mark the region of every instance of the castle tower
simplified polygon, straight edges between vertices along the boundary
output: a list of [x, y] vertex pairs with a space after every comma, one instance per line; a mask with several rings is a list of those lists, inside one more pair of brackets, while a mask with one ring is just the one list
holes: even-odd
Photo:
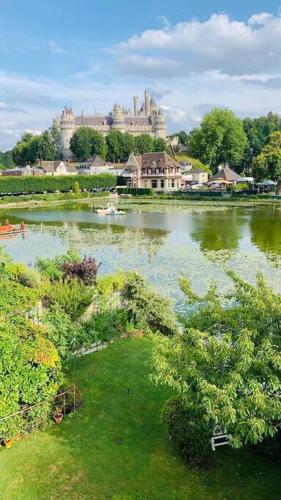
[[125, 124], [124, 111], [122, 107], [120, 105], [116, 104], [115, 104], [113, 108], [112, 117], [113, 122], [112, 123], [112, 128], [119, 130], [121, 132], [125, 132]]
[[167, 132], [166, 131], [166, 122], [165, 117], [161, 110], [159, 110], [155, 117], [154, 126], [154, 134], [156, 138], [161, 138], [166, 139]]
[[134, 106], [134, 116], [138, 116], [139, 114], [139, 98], [138, 96], [134, 96], [133, 98]]
[[150, 111], [150, 96], [148, 90], [146, 89], [144, 93], [144, 100], [145, 112], [145, 116], [150, 116], [151, 112]]
[[75, 120], [73, 112], [71, 107], [69, 108], [65, 106], [60, 118], [60, 124], [61, 146], [61, 151], [64, 159], [71, 159], [73, 155], [70, 149], [70, 140], [73, 135], [75, 131]]

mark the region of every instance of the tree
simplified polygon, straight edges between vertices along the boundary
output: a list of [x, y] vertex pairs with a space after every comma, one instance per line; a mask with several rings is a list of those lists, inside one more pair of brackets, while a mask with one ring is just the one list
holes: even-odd
[[206, 164], [210, 165], [213, 171], [222, 163], [228, 163], [235, 167], [241, 160], [247, 145], [247, 139], [241, 120], [235, 116], [233, 112], [229, 110], [219, 109], [214, 109], [204, 117], [202, 122], [199, 128], [192, 131], [188, 139], [188, 150], [191, 155]]
[[5, 169], [10, 168], [14, 166], [13, 155], [11, 150], [9, 150], [5, 152], [0, 152], [0, 167], [1, 169]]
[[25, 133], [24, 135], [23, 133], [21, 140], [17, 142], [16, 146], [14, 147], [12, 151], [13, 159], [16, 165], [23, 166], [30, 161], [29, 156], [29, 146], [31, 142], [34, 137], [31, 133]]
[[156, 152], [163, 152], [167, 150], [167, 143], [165, 139], [161, 138], [155, 138], [153, 141], [153, 151]]
[[103, 136], [100, 132], [99, 132], [92, 129], [91, 138], [91, 155], [97, 155], [104, 159], [106, 156], [107, 149], [105, 140]]
[[55, 120], [49, 130], [51, 136], [56, 150], [56, 158], [60, 158], [61, 140], [60, 131], [58, 126]]
[[260, 154], [254, 159], [253, 164], [253, 173], [255, 177], [259, 180], [265, 179], [270, 179], [276, 181], [280, 181], [281, 177], [281, 132], [273, 132], [270, 137], [269, 142], [262, 150]]
[[[167, 385], [172, 388], [176, 396], [176, 400], [171, 400], [164, 412], [172, 436], [177, 437], [177, 442], [186, 458], [199, 462], [206, 457], [210, 449], [209, 441], [216, 427], [230, 435], [230, 446], [238, 448], [249, 443], [256, 444], [265, 438], [274, 436], [281, 424], [281, 352], [280, 324], [281, 320], [281, 295], [273, 292], [266, 284], [262, 276], [258, 274], [257, 285], [250, 285], [230, 273], [234, 283], [234, 291], [231, 296], [220, 298], [213, 286], [205, 297], [198, 297], [193, 293], [187, 280], [181, 278], [181, 287], [191, 302], [199, 303], [199, 308], [184, 321], [184, 331], [172, 338], [162, 338], [156, 347], [154, 357], [154, 380], [159, 384]], [[198, 456], [197, 441], [200, 443]]]
[[253, 119], [249, 118], [245, 118], [243, 121], [243, 127], [247, 137], [248, 143], [244, 156], [243, 160], [244, 166], [250, 172], [253, 163], [253, 159], [260, 154], [265, 145], [269, 142], [270, 136], [274, 131], [281, 131], [281, 119], [279, 115], [272, 113], [270, 113], [266, 116]]
[[106, 148], [105, 141], [102, 134], [89, 127], [82, 126], [74, 133], [70, 141], [70, 148], [73, 153], [77, 159], [83, 161], [87, 160], [90, 156], [95, 155], [99, 155], [104, 158], [106, 153]]
[[131, 134], [127, 133], [123, 133], [120, 137], [120, 155], [119, 160], [123, 162], [125, 162], [128, 158], [131, 153], [136, 151], [135, 137]]
[[136, 144], [136, 149], [139, 154], [141, 154], [154, 151], [153, 150], [153, 138], [148, 134], [139, 134], [141, 135], [137, 136], [135, 140]]
[[43, 160], [47, 160], [51, 161], [56, 159], [56, 148], [53, 140], [51, 135], [48, 131], [44, 131], [41, 135], [35, 136], [32, 140], [29, 146], [29, 158], [32, 163], [36, 162], [37, 159]]
[[112, 128], [106, 138], [107, 152], [107, 160], [111, 162], [119, 162], [122, 155], [122, 146], [121, 148], [122, 140], [122, 134], [120, 131], [113, 129]]

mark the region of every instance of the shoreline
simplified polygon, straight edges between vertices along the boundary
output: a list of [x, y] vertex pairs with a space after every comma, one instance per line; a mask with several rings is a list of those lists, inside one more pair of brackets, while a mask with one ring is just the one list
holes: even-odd
[[61, 195], [50, 194], [50, 200], [47, 195], [38, 195], [38, 199], [34, 194], [31, 199], [22, 200], [22, 197], [8, 197], [14, 201], [6, 200], [2, 202], [0, 197], [0, 210], [23, 208], [30, 208], [56, 206], [60, 206], [77, 203], [82, 204], [87, 204], [100, 202], [103, 203], [109, 200], [114, 200], [125, 205], [152, 205], [189, 206], [193, 207], [197, 206], [237, 207], [246, 207], [277, 205], [281, 204], [281, 197], [268, 199], [264, 198], [251, 199], [243, 198], [227, 198], [195, 199], [175, 197], [164, 197], [138, 196], [131, 198], [118, 198], [104, 194], [94, 194], [91, 196], [88, 192], [86, 196], [71, 196], [64, 197]]

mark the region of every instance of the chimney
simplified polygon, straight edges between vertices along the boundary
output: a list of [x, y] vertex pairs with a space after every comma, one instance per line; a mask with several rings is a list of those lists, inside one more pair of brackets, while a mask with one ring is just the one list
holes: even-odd
[[138, 96], [134, 96], [133, 98], [134, 106], [134, 116], [138, 116], [139, 112], [139, 98]]

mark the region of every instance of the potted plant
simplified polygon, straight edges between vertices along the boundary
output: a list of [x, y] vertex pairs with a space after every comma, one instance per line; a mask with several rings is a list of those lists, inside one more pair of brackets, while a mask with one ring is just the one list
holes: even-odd
[[6, 448], [10, 449], [11, 448], [13, 444], [13, 440], [11, 439], [7, 439], [6, 438], [5, 443]]
[[56, 424], [60, 424], [62, 420], [64, 415], [63, 416], [62, 408], [60, 407], [56, 407], [54, 415], [54, 422], [55, 420]]

